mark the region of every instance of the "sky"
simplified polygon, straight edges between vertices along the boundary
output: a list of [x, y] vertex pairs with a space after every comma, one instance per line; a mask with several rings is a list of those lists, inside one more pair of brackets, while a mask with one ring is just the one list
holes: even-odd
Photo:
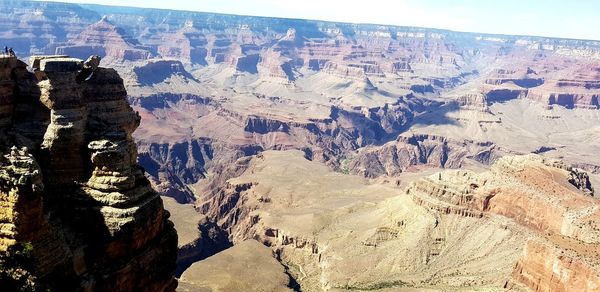
[[58, 2], [84, 3], [184, 10], [260, 16], [311, 19], [358, 23], [370, 23], [447, 29], [460, 31], [505, 34], [530, 35], [582, 39], [600, 40], [600, 0], [188, 0], [184, 1], [170, 0], [63, 0]]

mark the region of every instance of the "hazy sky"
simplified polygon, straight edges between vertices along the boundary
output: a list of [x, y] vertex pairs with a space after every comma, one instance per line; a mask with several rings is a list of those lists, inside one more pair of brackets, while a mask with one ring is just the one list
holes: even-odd
[[186, 1], [166, 0], [65, 0], [61, 2], [86, 3], [199, 11], [250, 15], [327, 20], [349, 22], [386, 24], [440, 28], [462, 31], [470, 31], [492, 33], [534, 35], [600, 40], [600, 0], [190, 0]]

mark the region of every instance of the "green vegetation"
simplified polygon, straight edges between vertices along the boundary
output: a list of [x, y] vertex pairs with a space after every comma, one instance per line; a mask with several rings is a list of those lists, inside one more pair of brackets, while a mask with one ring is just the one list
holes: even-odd
[[344, 174], [350, 174], [350, 171], [348, 165], [349, 164], [351, 160], [349, 159], [342, 159], [340, 163], [340, 172]]
[[408, 283], [399, 280], [396, 280], [392, 281], [387, 281], [374, 283], [363, 286], [354, 286], [346, 285], [342, 287], [338, 287], [346, 290], [365, 291], [370, 291], [383, 289], [387, 288], [404, 287], [409, 287]]
[[30, 273], [33, 269], [33, 245], [28, 242], [14, 245], [6, 252], [0, 253], [0, 285], [3, 291], [37, 291], [35, 284], [35, 277]]

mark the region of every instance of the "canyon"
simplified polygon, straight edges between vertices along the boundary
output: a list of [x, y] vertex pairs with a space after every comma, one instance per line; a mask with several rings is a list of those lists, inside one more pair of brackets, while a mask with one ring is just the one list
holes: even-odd
[[[505, 291], [600, 291], [597, 190], [600, 179], [600, 41], [485, 34], [423, 28], [230, 15], [209, 13], [32, 1], [1, 0], [0, 5], [0, 39], [20, 57], [2, 57], [0, 92], [1, 177], [8, 214], [2, 224], [24, 230], [2, 238], [2, 248], [26, 241], [44, 247], [39, 254], [62, 254], [63, 262], [42, 262], [46, 272], [69, 265], [64, 275], [38, 273], [39, 283], [65, 277], [88, 288], [124, 290], [143, 286], [153, 290], [174, 290], [178, 278], [180, 291], [234, 291], [238, 290], [293, 291]], [[26, 216], [29, 225], [19, 226], [14, 216]], [[126, 257], [118, 266], [111, 266], [111, 259]], [[254, 267], [262, 273], [249, 274], [245, 267]], [[123, 287], [101, 286], [118, 281]], [[104, 272], [119, 280], [106, 280]], [[91, 226], [103, 231], [90, 234]], [[148, 274], [154, 283], [143, 283]]]

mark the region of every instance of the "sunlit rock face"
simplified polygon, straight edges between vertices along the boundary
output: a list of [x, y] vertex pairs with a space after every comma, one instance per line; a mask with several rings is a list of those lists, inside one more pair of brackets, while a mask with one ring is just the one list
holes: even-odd
[[590, 184], [588, 175], [557, 160], [547, 159], [532, 154], [525, 156], [506, 156], [498, 160], [491, 168], [489, 172], [480, 173], [458, 170], [439, 173], [412, 183], [406, 191], [417, 204], [436, 211], [468, 217], [484, 218], [496, 214], [507, 217], [524, 226], [543, 234], [541, 238], [532, 238], [527, 241], [522, 254], [505, 286], [513, 290], [538, 291], [593, 291], [599, 288], [598, 260], [597, 253], [600, 248], [600, 229], [597, 224], [600, 217], [597, 199], [593, 198], [594, 190]]
[[137, 150], [132, 138], [133, 131], [139, 126], [140, 118], [127, 103], [123, 82], [115, 70], [98, 67], [98, 58], [92, 58], [87, 62], [62, 56], [48, 56], [31, 58], [33, 72], [26, 71], [26, 64], [13, 57], [0, 58], [2, 88], [2, 144], [0, 164], [0, 195], [3, 232], [0, 236], [0, 250], [8, 253], [24, 245], [31, 245], [33, 265], [26, 269], [35, 279], [35, 286], [65, 291], [78, 289], [102, 291], [173, 291], [176, 286], [174, 275], [177, 246], [177, 235], [157, 193], [151, 188], [142, 168], [137, 165]]
[[136, 39], [129, 36], [120, 28], [116, 26], [104, 17], [99, 21], [88, 26], [85, 30], [81, 31], [77, 37], [69, 40], [67, 44], [56, 48], [56, 53], [61, 54], [66, 54], [78, 57], [83, 58], [91, 54], [95, 54], [112, 61], [135, 61], [148, 59], [152, 54], [143, 48]]
[[[83, 58], [96, 53], [123, 78], [130, 104], [142, 119], [134, 134], [140, 162], [155, 190], [172, 198], [166, 202], [181, 236], [177, 275], [184, 275], [183, 289], [227, 287], [226, 283], [204, 283], [204, 279], [236, 275], [236, 285], [262, 283], [264, 278], [238, 271], [246, 262], [230, 260], [254, 255], [279, 288], [287, 281], [268, 249], [256, 244], [241, 244], [255, 238], [270, 249], [303, 291], [400, 289], [479, 290], [596, 290], [597, 263], [585, 251], [597, 252], [597, 205], [592, 185], [600, 180], [600, 113], [598, 106], [600, 71], [600, 41], [455, 32], [437, 29], [226, 15], [208, 13], [5, 0], [0, 7], [0, 37], [20, 55], [57, 54]], [[85, 235], [83, 226], [106, 226], [105, 235], [89, 236], [94, 242], [131, 232], [133, 239], [106, 246], [102, 265], [116, 257], [130, 258], [120, 251], [137, 250], [147, 242], [141, 238], [161, 237], [158, 223], [165, 215], [158, 209], [151, 213], [129, 207], [157, 205], [134, 164], [135, 150], [128, 135], [139, 124], [122, 99], [123, 84], [110, 69], [97, 69], [94, 74], [71, 73], [88, 70], [80, 63], [62, 59], [44, 63], [39, 57], [35, 79], [23, 77], [28, 72], [16, 63], [0, 74], [13, 81], [0, 84], [6, 93], [0, 99], [0, 130], [11, 139], [0, 140], [5, 150], [18, 146], [2, 163], [17, 178], [10, 205], [19, 206], [25, 197], [28, 212], [11, 212], [35, 222], [51, 210], [50, 227], [68, 211], [82, 223], [70, 229]], [[48, 227], [48, 254], [74, 254], [77, 259], [89, 249], [71, 252], [81, 241], [54, 238]], [[45, 267], [72, 266], [68, 255], [45, 260]], [[84, 260], [77, 260], [76, 275], [93, 273]], [[88, 202], [99, 209], [96, 221], [77, 212], [89, 213]], [[232, 249], [205, 262], [193, 263], [233, 245]], [[44, 223], [16, 227], [22, 235]], [[213, 274], [201, 273], [218, 265]], [[542, 155], [506, 157], [531, 153]]]

